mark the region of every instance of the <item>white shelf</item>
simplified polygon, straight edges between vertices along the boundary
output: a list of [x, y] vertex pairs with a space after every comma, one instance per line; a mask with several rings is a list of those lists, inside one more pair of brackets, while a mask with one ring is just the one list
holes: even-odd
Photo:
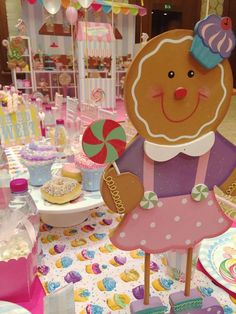
[[78, 71], [68, 70], [35, 70], [33, 71], [37, 74], [38, 73], [56, 73], [54, 74], [59, 73], [78, 73]]

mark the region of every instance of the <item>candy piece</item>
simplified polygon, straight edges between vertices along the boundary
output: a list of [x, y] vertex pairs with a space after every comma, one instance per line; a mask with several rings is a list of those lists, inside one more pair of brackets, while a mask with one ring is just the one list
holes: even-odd
[[96, 88], [92, 90], [91, 96], [91, 100], [95, 102], [95, 103], [103, 101], [105, 98], [105, 94], [104, 90], [103, 90], [100, 88]]
[[155, 192], [151, 191], [145, 191], [143, 198], [140, 203], [140, 207], [142, 207], [144, 209], [151, 209], [157, 206], [158, 200], [158, 198]]
[[208, 187], [204, 184], [198, 184], [194, 186], [192, 190], [191, 195], [193, 199], [194, 200], [198, 202], [205, 200], [208, 197], [209, 191]]
[[83, 149], [86, 155], [93, 161], [99, 164], [114, 162], [117, 158], [121, 156], [125, 149], [126, 145], [126, 137], [125, 132], [121, 126], [116, 122], [112, 120], [99, 120], [91, 124], [85, 131], [82, 139], [82, 143]]

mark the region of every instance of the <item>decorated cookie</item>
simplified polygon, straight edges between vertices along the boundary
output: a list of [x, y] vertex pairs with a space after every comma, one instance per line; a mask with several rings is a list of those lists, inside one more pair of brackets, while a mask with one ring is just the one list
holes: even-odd
[[100, 291], [113, 291], [116, 287], [116, 282], [113, 278], [107, 277], [102, 280], [98, 281], [97, 285]]
[[84, 288], [79, 288], [81, 289], [75, 289], [74, 292], [74, 298], [75, 302], [84, 302], [88, 301], [90, 294], [89, 290]]
[[82, 314], [102, 314], [104, 313], [104, 309], [100, 306], [98, 305], [90, 304], [85, 307], [87, 308], [83, 310], [79, 313]]
[[94, 231], [96, 229], [92, 226], [90, 225], [86, 225], [82, 227], [81, 230], [86, 233]]
[[63, 257], [57, 260], [55, 264], [57, 268], [67, 268], [72, 265], [73, 261], [73, 259], [67, 256], [63, 256]]
[[54, 291], [60, 287], [60, 283], [59, 282], [49, 281], [50, 282], [45, 282], [44, 285], [44, 287], [47, 293], [51, 293], [56, 292]]
[[122, 266], [126, 263], [127, 259], [125, 256], [114, 256], [109, 262], [110, 264], [116, 267]]
[[83, 249], [85, 250], [82, 250], [78, 255], [77, 253], [77, 258], [81, 261], [92, 260], [95, 256], [95, 251], [91, 250]]
[[65, 236], [73, 236], [77, 234], [78, 232], [76, 228], [67, 228], [69, 229], [65, 229], [63, 232]]
[[86, 265], [86, 267], [85, 268], [87, 273], [89, 274], [93, 274], [97, 275], [101, 273], [102, 271], [100, 265], [98, 263], [94, 263], [90, 265]]
[[90, 236], [89, 237], [90, 240], [94, 242], [97, 242], [102, 240], [106, 237], [106, 233], [95, 233]]
[[135, 250], [130, 252], [130, 256], [135, 259], [143, 259], [144, 257], [144, 251], [137, 249], [139, 250]]
[[165, 291], [170, 290], [172, 285], [173, 285], [174, 282], [172, 280], [163, 278], [159, 278], [161, 279], [157, 279], [152, 282], [152, 285], [155, 290], [160, 291]]
[[105, 244], [104, 246], [100, 247], [99, 248], [100, 252], [105, 253], [111, 253], [115, 251], [116, 249], [117, 248], [113, 245], [109, 243], [110, 244]]
[[112, 219], [104, 219], [99, 222], [101, 224], [99, 225], [107, 226], [111, 225], [113, 221]]
[[45, 237], [41, 237], [41, 242], [45, 244], [53, 242], [58, 240], [59, 238], [59, 236], [54, 234], [51, 234]]
[[56, 245], [55, 245], [51, 248], [49, 249], [49, 253], [52, 255], [54, 255], [62, 253], [65, 249], [65, 247], [67, 246], [58, 244]]
[[138, 280], [140, 275], [139, 274], [135, 269], [129, 269], [131, 270], [126, 270], [120, 274], [120, 278], [125, 282], [137, 281]]
[[130, 302], [130, 299], [128, 295], [124, 294], [114, 294], [113, 297], [108, 299], [107, 302], [107, 303], [109, 307], [112, 311], [120, 310], [124, 310]]
[[86, 245], [87, 241], [84, 239], [75, 239], [71, 241], [71, 246], [74, 247], [78, 247]]
[[82, 277], [79, 272], [75, 271], [70, 271], [69, 274], [68, 272], [64, 278], [64, 280], [68, 283], [74, 283], [78, 282], [82, 280]]

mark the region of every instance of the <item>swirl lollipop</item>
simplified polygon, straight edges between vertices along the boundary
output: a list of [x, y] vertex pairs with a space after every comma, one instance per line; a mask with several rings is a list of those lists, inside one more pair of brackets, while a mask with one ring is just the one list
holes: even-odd
[[95, 102], [95, 103], [102, 102], [105, 98], [105, 94], [104, 90], [101, 89], [101, 88], [97, 88], [93, 90], [91, 94], [91, 100]]
[[105, 120], [99, 120], [91, 124], [85, 131], [82, 140], [82, 144], [84, 152], [91, 160], [95, 162], [100, 164], [109, 163], [113, 163], [114, 168], [119, 172], [118, 168], [116, 164], [114, 166], [114, 161], [120, 157], [124, 151], [126, 146], [126, 135], [124, 129], [120, 125], [120, 124], [112, 120], [107, 119]]

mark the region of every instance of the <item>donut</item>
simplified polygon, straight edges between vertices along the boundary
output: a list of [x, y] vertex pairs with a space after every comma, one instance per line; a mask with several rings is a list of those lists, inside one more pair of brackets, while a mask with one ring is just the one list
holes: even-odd
[[64, 177], [60, 177], [62, 178], [55, 178], [45, 183], [41, 189], [41, 194], [44, 200], [48, 201], [49, 203], [58, 204], [63, 204], [73, 200], [79, 197], [81, 193], [81, 186], [76, 180]]

